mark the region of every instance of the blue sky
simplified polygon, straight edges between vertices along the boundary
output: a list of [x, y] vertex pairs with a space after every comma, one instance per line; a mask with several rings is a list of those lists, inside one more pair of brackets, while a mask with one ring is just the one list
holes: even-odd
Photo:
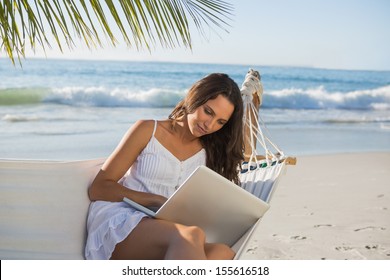
[[[157, 47], [152, 52], [129, 50], [123, 42], [117, 48], [107, 47], [97, 50], [90, 51], [81, 42], [77, 42], [77, 47], [71, 51], [66, 50], [62, 53], [55, 48], [47, 52], [47, 57], [52, 58], [128, 60], [188, 62], [263, 65], [302, 66], [341, 69], [390, 70], [390, 1], [385, 0], [226, 0], [234, 5], [235, 9], [229, 32], [219, 31], [217, 36], [212, 30], [205, 39], [199, 36], [197, 30], [193, 29], [193, 49], [176, 48], [172, 50], [168, 50]], [[28, 57], [42, 57], [43, 53], [39, 50], [35, 55], [28, 51]]]

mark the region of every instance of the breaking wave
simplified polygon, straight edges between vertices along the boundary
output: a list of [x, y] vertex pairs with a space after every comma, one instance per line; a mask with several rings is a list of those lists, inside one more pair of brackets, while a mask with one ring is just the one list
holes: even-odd
[[[125, 88], [85, 87], [63, 87], [59, 88], [24, 88], [0, 89], [0, 105], [18, 105], [43, 103], [62, 104], [72, 106], [101, 107], [174, 107], [178, 101], [184, 97], [186, 90], [155, 88], [144, 90], [133, 90]], [[264, 92], [262, 108], [269, 108], [292, 109], [298, 110], [303, 109], [331, 109], [354, 110], [390, 110], [390, 86], [386, 86], [368, 90], [362, 90], [347, 92], [329, 92], [322, 86], [313, 89], [290, 88]]]
[[375, 110], [390, 110], [390, 86], [386, 86], [374, 89], [353, 91], [344, 93], [340, 92], [328, 92], [321, 86], [313, 89], [304, 89], [294, 88], [278, 90], [264, 93], [262, 107], [267, 108], [294, 109], [330, 109]]

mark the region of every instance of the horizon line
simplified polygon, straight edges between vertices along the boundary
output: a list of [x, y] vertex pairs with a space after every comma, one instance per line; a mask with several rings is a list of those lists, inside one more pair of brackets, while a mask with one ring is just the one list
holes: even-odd
[[[259, 64], [257, 63], [251, 64], [243, 62], [244, 63], [222, 62], [207, 62], [201, 61], [197, 62], [191, 61], [183, 61], [161, 60], [149, 60], [141, 59], [143, 60], [132, 59], [98, 58], [100, 57], [93, 58], [87, 57], [83, 58], [77, 57], [71, 57], [67, 56], [63, 57], [56, 57], [34, 56], [27, 56], [19, 58], [21, 61], [34, 60], [51, 60], [74, 61], [86, 61], [105, 62], [103, 61], [112, 62], [126, 62], [149, 63], [188, 64], [220, 65], [242, 66], [246, 66], [250, 65], [262, 67], [269, 67], [292, 68], [302, 68], [323, 70], [327, 70], [332, 71], [332, 70], [341, 71], [360, 71], [383, 72], [390, 72], [390, 68], [388, 69], [378, 69], [356, 68], [347, 68], [325, 67], [310, 65], [303, 65], [273, 64]], [[11, 62], [10, 58], [6, 56], [0, 57], [0, 59], [8, 60]], [[17, 57], [14, 61], [18, 61]]]

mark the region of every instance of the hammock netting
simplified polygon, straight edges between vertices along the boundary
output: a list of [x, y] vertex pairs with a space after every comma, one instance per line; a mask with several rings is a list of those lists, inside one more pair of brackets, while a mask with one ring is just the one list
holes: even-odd
[[274, 191], [279, 177], [285, 166], [287, 158], [279, 147], [271, 141], [269, 132], [264, 122], [259, 113], [259, 108], [262, 102], [263, 88], [259, 72], [254, 70], [250, 69], [247, 74], [241, 88], [241, 92], [244, 105], [244, 116], [243, 120], [244, 124], [245, 161], [242, 163], [240, 175], [241, 186], [246, 190], [264, 201], [269, 202]]

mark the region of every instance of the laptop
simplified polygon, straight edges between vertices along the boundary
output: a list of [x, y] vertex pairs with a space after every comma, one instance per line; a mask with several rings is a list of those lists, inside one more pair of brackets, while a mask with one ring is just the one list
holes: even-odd
[[153, 218], [162, 219], [190, 226], [197, 226], [203, 229], [206, 235], [206, 242], [213, 243], [223, 243], [231, 246], [243, 236], [248, 229], [256, 223], [258, 219], [262, 217], [269, 208], [268, 204], [207, 167], [205, 166], [199, 166], [174, 193], [156, 212], [137, 203], [127, 198], [122, 199], [127, 203], [134, 208], [145, 213]]

